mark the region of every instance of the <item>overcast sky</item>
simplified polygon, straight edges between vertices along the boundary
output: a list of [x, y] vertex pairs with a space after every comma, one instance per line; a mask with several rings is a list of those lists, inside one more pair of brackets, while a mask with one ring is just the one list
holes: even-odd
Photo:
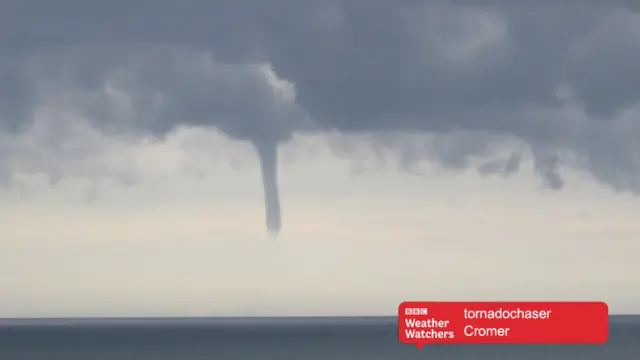
[[369, 315], [394, 313], [403, 300], [605, 300], [616, 313], [640, 313], [640, 11], [633, 1], [610, 1], [597, 6], [578, 6], [576, 2], [522, 2], [490, 0], [472, 6], [466, 1], [301, 0], [245, 1], [75, 1], [38, 2], [10, 0], [0, 3], [0, 194], [0, 317], [37, 316]]

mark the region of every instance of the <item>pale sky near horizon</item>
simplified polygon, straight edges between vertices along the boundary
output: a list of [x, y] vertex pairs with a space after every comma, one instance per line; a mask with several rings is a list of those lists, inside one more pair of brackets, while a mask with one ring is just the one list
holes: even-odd
[[[180, 10], [163, 0], [143, 9], [139, 0], [109, 2], [109, 7], [86, 7], [72, 0], [62, 0], [36, 14], [14, 1], [0, 7], [0, 185], [0, 317], [363, 315], [393, 315], [405, 300], [605, 300], [613, 313], [640, 313], [640, 46], [640, 14], [632, 1], [585, 7], [552, 3], [525, 6], [498, 0], [475, 6], [449, 1], [279, 1], [268, 7], [221, 1], [186, 1]], [[278, 182], [283, 224], [277, 239], [267, 235], [259, 158], [252, 144], [261, 151], [267, 172], [274, 170], [266, 154], [279, 143]], [[266, 205], [274, 219], [278, 217], [276, 195]]]
[[[318, 137], [300, 138], [282, 149], [281, 184], [284, 224], [280, 238], [270, 239], [264, 231], [261, 187], [254, 153], [245, 145], [228, 140], [213, 132], [201, 133], [193, 130], [180, 132], [161, 144], [121, 147], [117, 154], [139, 162], [140, 173], [135, 185], [107, 184], [94, 188], [87, 198], [89, 186], [78, 180], [64, 180], [52, 187], [37, 177], [22, 181], [22, 196], [18, 189], [1, 191], [0, 222], [4, 240], [0, 244], [2, 316], [77, 316], [378, 315], [391, 314], [402, 300], [607, 300], [613, 312], [639, 312], [640, 301], [638, 251], [640, 201], [633, 197], [621, 195], [577, 175], [569, 176], [571, 185], [560, 192], [541, 189], [527, 169], [512, 179], [484, 178], [471, 171], [455, 175], [432, 168], [420, 176], [398, 171], [391, 161], [384, 167], [371, 155], [368, 169], [354, 169], [354, 161], [334, 155]], [[212, 150], [206, 161], [184, 162], [186, 158], [199, 159], [205, 149], [190, 150], [186, 145], [204, 139]], [[177, 169], [193, 165], [202, 176]]]

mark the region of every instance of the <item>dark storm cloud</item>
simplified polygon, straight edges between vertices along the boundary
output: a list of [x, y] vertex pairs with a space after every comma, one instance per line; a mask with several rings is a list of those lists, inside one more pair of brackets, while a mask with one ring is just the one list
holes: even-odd
[[[573, 165], [590, 171], [596, 178], [620, 190], [640, 192], [640, 15], [636, 1], [585, 2], [437, 1], [328, 0], [218, 1], [115, 1], [105, 2], [66, 0], [51, 2], [15, 0], [0, 4], [0, 96], [2, 128], [14, 132], [30, 122], [42, 81], [82, 90], [81, 94], [98, 92], [119, 73], [117, 84], [130, 95], [134, 118], [125, 122], [99, 97], [81, 105], [97, 125], [103, 129], [129, 127], [161, 134], [181, 124], [216, 126], [233, 137], [251, 141], [257, 148], [274, 147], [295, 132], [311, 130], [309, 118], [316, 130], [336, 130], [343, 133], [402, 132], [444, 134], [460, 131], [519, 139], [530, 146], [535, 168], [548, 186], [559, 189], [565, 184], [560, 174], [568, 153]], [[430, 148], [444, 165], [467, 166], [469, 157], [483, 155], [492, 137], [479, 136], [477, 141], [450, 142], [446, 149]], [[273, 87], [252, 64], [268, 63], [276, 74], [296, 86], [296, 102], [284, 106], [273, 94]], [[520, 169], [520, 151], [501, 159], [488, 159], [477, 168], [482, 174], [510, 174]], [[208, 53], [210, 64], [193, 54]], [[407, 151], [400, 142], [395, 150]]]
[[[325, 31], [312, 30], [313, 21], [302, 21], [298, 18], [280, 19], [269, 34], [279, 34], [268, 41], [276, 72], [295, 83], [299, 91], [299, 100], [323, 126], [349, 131], [404, 129], [412, 131], [449, 132], [459, 128], [513, 135], [545, 151], [571, 149], [588, 159], [590, 170], [602, 179], [612, 167], [625, 167], [615, 172], [621, 177], [609, 181], [628, 184], [629, 178], [638, 179], [638, 160], [631, 167], [624, 157], [636, 157], [630, 149], [637, 150], [638, 118], [620, 120], [621, 114], [640, 99], [640, 17], [621, 8], [599, 6], [545, 5], [505, 5], [464, 7], [444, 6], [434, 3], [421, 6], [397, 6], [389, 1], [382, 7], [373, 3], [346, 3], [335, 17], [335, 26]], [[546, 156], [536, 158], [536, 168], [550, 186], [561, 187], [563, 183], [558, 174], [558, 156]], [[583, 107], [585, 114], [571, 114], [560, 111], [571, 104]], [[636, 181], [632, 190], [640, 190]], [[628, 148], [620, 155], [619, 147]], [[600, 156], [609, 160], [596, 161]]]

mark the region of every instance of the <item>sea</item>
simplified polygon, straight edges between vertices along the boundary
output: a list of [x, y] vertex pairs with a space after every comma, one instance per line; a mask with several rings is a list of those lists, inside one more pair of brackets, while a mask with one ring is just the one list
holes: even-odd
[[610, 321], [609, 340], [606, 344], [594, 345], [428, 345], [421, 349], [398, 341], [396, 317], [327, 318], [226, 318], [146, 319], [0, 319], [0, 360], [255, 360], [347, 360], [408, 360], [412, 359], [459, 360], [479, 360], [484, 359], [519, 360], [640, 360], [640, 316], [613, 316]]

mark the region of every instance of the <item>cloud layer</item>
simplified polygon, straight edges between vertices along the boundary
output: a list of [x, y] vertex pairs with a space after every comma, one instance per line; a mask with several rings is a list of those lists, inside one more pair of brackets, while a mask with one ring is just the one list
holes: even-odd
[[[279, 208], [274, 168], [276, 161], [264, 154], [277, 153], [277, 145], [299, 132], [336, 131], [345, 134], [368, 134], [371, 147], [400, 154], [408, 164], [427, 158], [449, 167], [469, 167], [472, 158], [481, 158], [478, 170], [484, 174], [508, 174], [518, 171], [526, 152], [533, 156], [535, 169], [549, 188], [563, 187], [562, 169], [568, 166], [586, 170], [599, 181], [618, 190], [640, 193], [640, 62], [640, 14], [634, 2], [614, 2], [588, 6], [575, 3], [541, 2], [526, 4], [494, 0], [478, 5], [463, 1], [276, 1], [270, 2], [188, 1], [176, 3], [142, 1], [92, 3], [70, 0], [38, 4], [38, 12], [25, 0], [3, 2], [0, 12], [0, 118], [3, 179], [18, 171], [46, 171], [66, 168], [41, 161], [25, 166], [33, 156], [14, 140], [35, 124], [50, 123], [41, 149], [60, 149], [71, 135], [64, 125], [72, 118], [82, 119], [96, 130], [116, 137], [163, 136], [181, 126], [214, 126], [233, 138], [251, 142], [273, 166], [266, 167], [265, 190], [273, 214]], [[65, 149], [69, 157], [84, 156], [97, 146], [89, 141], [86, 149]], [[402, 140], [405, 133], [424, 136], [424, 145]], [[496, 146], [510, 151], [497, 157]]]

